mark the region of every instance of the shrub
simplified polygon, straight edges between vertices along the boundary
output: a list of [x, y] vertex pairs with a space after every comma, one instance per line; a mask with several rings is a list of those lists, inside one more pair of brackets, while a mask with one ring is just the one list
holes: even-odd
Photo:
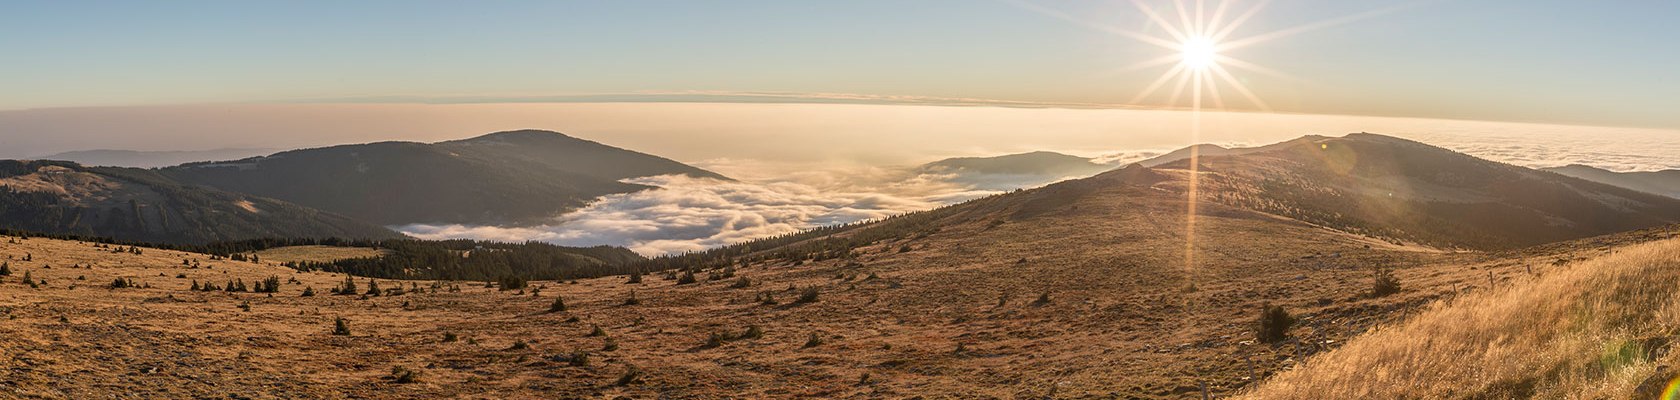
[[638, 284], [642, 283], [643, 279], [641, 272], [637, 271], [632, 273], [626, 283], [629, 284]]
[[577, 350], [571, 353], [570, 357], [568, 357], [568, 364], [575, 367], [587, 367], [590, 362], [590, 355], [587, 351]]
[[528, 285], [528, 281], [524, 278], [516, 276], [506, 275], [499, 278], [499, 290], [504, 291], [524, 289]]
[[1382, 297], [1398, 293], [1401, 289], [1400, 282], [1393, 274], [1391, 270], [1384, 268], [1379, 268], [1374, 273], [1371, 297]]
[[446, 332], [443, 336], [442, 343], [452, 343], [458, 341], [458, 335], [452, 332]]
[[678, 285], [693, 284], [697, 282], [696, 278], [692, 271], [685, 271], [677, 281], [676, 284]]
[[507, 350], [513, 351], [529, 349], [529, 344], [522, 340], [518, 340], [511, 345]]
[[335, 289], [334, 293], [340, 295], [353, 295], [357, 294], [357, 288], [351, 276], [346, 275], [345, 279], [341, 286]]
[[811, 348], [815, 347], [820, 346], [824, 343], [823, 339], [816, 333], [811, 333], [807, 341], [803, 346], [803, 348]]
[[720, 347], [727, 340], [732, 339], [727, 334], [714, 332], [710, 335], [705, 343], [700, 347], [708, 349]]
[[315, 293], [312, 287], [306, 287], [306, 288], [299, 297], [311, 297], [315, 295]]
[[608, 334], [597, 324], [593, 324], [591, 332], [586, 337], [604, 337]]
[[634, 383], [641, 377], [641, 372], [639, 368], [634, 365], [629, 365], [626, 371], [615, 383], [616, 386], [626, 386]]
[[739, 339], [746, 340], [755, 340], [763, 337], [764, 333], [761, 327], [757, 325], [752, 325], [747, 328], [743, 334], [739, 336]]
[[559, 312], [565, 312], [567, 308], [562, 298], [557, 296], [550, 306], [548, 312], [552, 313]]
[[1043, 292], [1037, 299], [1033, 301], [1032, 305], [1039, 306], [1047, 305], [1052, 302], [1050, 292]]
[[814, 287], [808, 287], [801, 291], [799, 298], [795, 302], [795, 304], [802, 304], [818, 302], [820, 293], [818, 289]]
[[397, 366], [392, 368], [392, 376], [395, 383], [402, 384], [414, 383], [419, 381], [418, 372], [401, 366]]
[[279, 292], [280, 280], [277, 276], [270, 276], [259, 283], [256, 291], [259, 293], [275, 293]]
[[341, 317], [335, 318], [335, 327], [333, 331], [333, 335], [342, 336], [347, 336], [351, 334], [347, 321]]
[[623, 304], [627, 306], [633, 306], [641, 304], [641, 303], [634, 290], [630, 291], [630, 292], [628, 297]]
[[734, 283], [729, 286], [731, 288], [738, 289], [750, 287], [751, 281], [746, 277], [742, 276], [737, 279]]
[[1264, 305], [1256, 327], [1256, 337], [1264, 343], [1277, 343], [1286, 338], [1290, 329], [1296, 321], [1282, 306], [1268, 304]]

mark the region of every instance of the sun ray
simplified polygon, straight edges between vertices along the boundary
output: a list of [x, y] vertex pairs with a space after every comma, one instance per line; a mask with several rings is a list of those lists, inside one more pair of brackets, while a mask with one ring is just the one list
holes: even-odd
[[1177, 54], [1170, 54], [1153, 59], [1140, 62], [1124, 67], [1119, 71], [1123, 72], [1127, 72], [1150, 68], [1177, 62], [1180, 62], [1182, 57]]
[[1420, 5], [1422, 2], [1413, 2], [1331, 19], [1255, 35], [1229, 41], [1220, 41], [1220, 51], [1233, 50], [1256, 44], [1315, 30], [1346, 24], [1387, 14]]
[[1185, 4], [1185, 0], [1173, 0], [1174, 7], [1180, 21], [1181, 28], [1184, 32], [1186, 37], [1199, 37], [1200, 32], [1197, 29], [1197, 23], [1193, 21], [1189, 11]]
[[[1097, 31], [1120, 35], [1167, 49], [1178, 49], [1179, 42], [1143, 33], [1083, 20], [1063, 12], [1023, 0], [1004, 0], [1009, 4], [1044, 15], [1080, 25]], [[1175, 31], [1169, 26], [1164, 27], [1170, 35]]]
[[1187, 85], [1191, 72], [1187, 69], [1186, 69], [1177, 74], [1178, 81], [1177, 82], [1172, 96], [1171, 96], [1166, 104], [1169, 106], [1178, 106], [1178, 100], [1182, 95]]
[[1209, 31], [1220, 27], [1232, 1], [1230, 0], [1221, 0], [1215, 8], [1213, 14], [1207, 22], [1206, 27], [1202, 33], [1207, 38], [1218, 40]]
[[[1214, 109], [1225, 109], [1225, 105], [1218, 86], [1213, 76], [1204, 72], [1202, 75], [1205, 82], [1204, 86], [1208, 89], [1208, 97], [1212, 100]], [[1211, 68], [1218, 68], [1218, 66], [1216, 65]]]
[[1129, 104], [1137, 104], [1158, 90], [1173, 78], [1177, 76], [1185, 67], [1181, 63], [1161, 76], [1153, 82], [1141, 93], [1130, 101]]
[[1205, 11], [1204, 13], [1205, 0], [1196, 0], [1195, 6], [1196, 22], [1195, 35], [1199, 37], [1205, 37], [1207, 25], [1206, 16]]
[[1223, 40], [1260, 12], [1272, 0], [1264, 0], [1257, 3], [1235, 19], [1229, 24], [1224, 26], [1217, 32], [1209, 36], [1212, 40], [1217, 42]]
[[[1132, 0], [1135, 6], [1142, 12], [1171, 35], [1175, 39], [1182, 42], [1188, 39], [1187, 35], [1176, 28], [1169, 22], [1141, 0]], [[1178, 45], [1175, 42], [1174, 46]]]
[[1271, 111], [1271, 107], [1256, 95], [1220, 65], [1215, 64], [1211, 69], [1216, 74], [1223, 79], [1236, 91], [1263, 111]]
[[1298, 82], [1303, 81], [1301, 78], [1269, 68], [1258, 65], [1239, 59], [1222, 55], [1217, 55], [1216, 60], [1218, 64], [1237, 68], [1245, 71], [1257, 73], [1285, 80]]

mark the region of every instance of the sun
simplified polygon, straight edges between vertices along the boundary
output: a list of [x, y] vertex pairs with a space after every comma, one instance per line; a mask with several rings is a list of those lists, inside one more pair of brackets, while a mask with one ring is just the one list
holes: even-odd
[[1180, 44], [1180, 62], [1184, 67], [1193, 71], [1203, 71], [1215, 66], [1218, 57], [1217, 47], [1211, 39], [1198, 37], [1186, 40]]

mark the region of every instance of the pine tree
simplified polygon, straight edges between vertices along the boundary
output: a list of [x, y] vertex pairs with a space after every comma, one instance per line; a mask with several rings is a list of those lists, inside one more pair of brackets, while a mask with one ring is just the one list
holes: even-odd
[[562, 297], [556, 297], [554, 301], [551, 304], [549, 311], [550, 313], [561, 312], [565, 312], [567, 309]]
[[335, 326], [332, 334], [339, 336], [349, 336], [351, 333], [348, 324], [347, 320], [341, 317], [337, 317], [335, 320]]
[[342, 285], [338, 288], [336, 293], [342, 295], [352, 295], [357, 294], [357, 288], [352, 276], [346, 275], [345, 279]]
[[1373, 287], [1370, 297], [1382, 297], [1394, 294], [1399, 293], [1401, 289], [1401, 285], [1397, 277], [1395, 277], [1391, 270], [1384, 268], [1379, 268], [1374, 272]]
[[1257, 338], [1266, 343], [1274, 343], [1279, 342], [1286, 338], [1290, 329], [1296, 321], [1282, 306], [1264, 304], [1257, 325], [1256, 334]]
[[279, 291], [280, 283], [279, 277], [271, 276], [259, 283], [258, 288], [258, 292], [263, 293], [276, 293]]

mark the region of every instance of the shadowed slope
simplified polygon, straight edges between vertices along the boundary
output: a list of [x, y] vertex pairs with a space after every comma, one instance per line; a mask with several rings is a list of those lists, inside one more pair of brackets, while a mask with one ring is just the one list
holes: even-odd
[[274, 237], [398, 238], [398, 233], [341, 216], [272, 199], [178, 184], [149, 170], [104, 167], [90, 168], [66, 162], [36, 162], [0, 161], [0, 226], [36, 232], [103, 236], [123, 240], [183, 244], [201, 244], [209, 242]]
[[228, 162], [189, 164], [160, 170], [161, 174], [185, 182], [281, 199], [385, 225], [416, 223], [518, 223], [549, 218], [583, 205], [602, 195], [643, 190], [648, 186], [622, 183], [621, 179], [652, 175], [679, 174], [722, 179], [720, 175], [665, 159], [546, 131], [517, 131], [492, 134], [467, 140], [437, 143], [388, 142], [290, 151], [267, 156]]
[[1621, 172], [1611, 171], [1584, 165], [1574, 164], [1566, 166], [1543, 169], [1564, 175], [1607, 184], [1644, 192], [1672, 197], [1680, 197], [1680, 170]]

